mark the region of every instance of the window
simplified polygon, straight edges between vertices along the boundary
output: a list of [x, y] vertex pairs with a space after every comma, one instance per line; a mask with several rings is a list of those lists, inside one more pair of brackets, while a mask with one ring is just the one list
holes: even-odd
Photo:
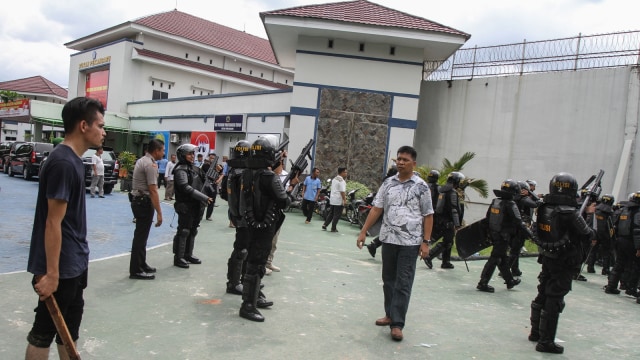
[[163, 83], [161, 81], [160, 85], [161, 89], [163, 87]]
[[155, 86], [155, 81], [152, 81], [152, 86]]
[[211, 65], [212, 65], [212, 61], [211, 58], [209, 62], [210, 64]]
[[197, 60], [199, 63], [200, 59], [200, 56], [197, 56]]
[[395, 55], [395, 50], [396, 50], [394, 46], [391, 46], [390, 49], [390, 55]]
[[249, 74], [252, 75], [252, 70], [251, 71], [250, 69]]
[[187, 52], [185, 55], [185, 59], [186, 57], [188, 60], [189, 55]]
[[173, 85], [169, 84], [168, 85], [168, 89], [171, 89], [171, 86]]
[[330, 39], [328, 41], [328, 48], [333, 48], [333, 41], [334, 40]]
[[364, 52], [365, 43], [364, 45], [364, 43], [360, 43], [359, 46], [359, 50], [360, 52]]
[[168, 99], [168, 94], [169, 93], [156, 90], [153, 90], [152, 99], [153, 100], [164, 99]]
[[192, 92], [192, 94], [196, 95], [195, 94], [195, 89], [193, 89]]
[[262, 79], [264, 77], [264, 73], [261, 73], [260, 77], [261, 76]]
[[239, 70], [240, 74], [242, 72], [242, 68], [240, 66]]

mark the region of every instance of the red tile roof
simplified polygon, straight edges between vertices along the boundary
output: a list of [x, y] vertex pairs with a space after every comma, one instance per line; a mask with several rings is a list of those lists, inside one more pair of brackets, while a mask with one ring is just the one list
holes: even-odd
[[280, 89], [286, 89], [291, 87], [285, 84], [273, 82], [265, 79], [244, 74], [223, 69], [213, 66], [207, 65], [177, 57], [171, 56], [164, 54], [144, 49], [138, 49], [134, 49], [141, 55], [182, 65], [203, 70], [222, 75], [232, 77], [243, 80]]
[[200, 18], [175, 10], [167, 12], [161, 13], [144, 17], [133, 21], [133, 23], [145, 26], [155, 30], [198, 42], [207, 45], [249, 57], [258, 60], [273, 64], [278, 64], [268, 40]]
[[0, 90], [5, 90], [14, 91], [20, 93], [31, 93], [56, 96], [66, 99], [68, 95], [68, 91], [65, 89], [41, 76], [34, 76], [27, 78], [0, 82]]
[[262, 18], [266, 15], [277, 15], [326, 20], [338, 21], [380, 26], [413, 29], [425, 31], [441, 32], [463, 36], [468, 39], [470, 35], [466, 33], [423, 18], [402, 12], [389, 8], [364, 0], [349, 1], [296, 7], [260, 13]]

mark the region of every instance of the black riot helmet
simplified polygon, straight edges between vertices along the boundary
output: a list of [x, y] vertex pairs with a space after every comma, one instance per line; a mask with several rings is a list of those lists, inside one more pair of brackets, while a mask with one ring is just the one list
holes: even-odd
[[436, 170], [431, 170], [428, 175], [427, 180], [428, 183], [437, 183], [439, 179], [440, 175], [440, 172]]
[[183, 163], [188, 162], [186, 158], [186, 155], [190, 153], [195, 153], [195, 152], [197, 148], [198, 147], [192, 144], [183, 144], [178, 147], [176, 151], [178, 162]]
[[452, 172], [448, 175], [447, 182], [448, 183], [452, 184], [454, 188], [455, 188], [459, 187], [461, 182], [465, 179], [465, 176], [460, 172]]
[[271, 166], [275, 163], [276, 151], [278, 144], [276, 137], [272, 135], [264, 135], [258, 137], [252, 144], [250, 148], [250, 152], [252, 159], [258, 160], [262, 160], [266, 161], [267, 166]]
[[510, 194], [514, 196], [519, 195], [520, 191], [520, 187], [519, 182], [517, 182], [511, 179], [505, 179], [501, 184], [501, 191]]
[[604, 194], [606, 195], [602, 195], [600, 199], [601, 203], [602, 203], [606, 205], [613, 206], [614, 202], [615, 204], [615, 199], [613, 195], [609, 194]]
[[635, 203], [640, 204], [640, 191], [637, 191], [631, 195], [629, 200]]
[[537, 186], [537, 182], [534, 180], [529, 179], [525, 181], [528, 184], [531, 191], [534, 191]]
[[525, 181], [518, 181], [517, 184], [519, 186], [520, 190], [527, 190], [529, 193], [531, 190], [528, 183]]
[[553, 176], [550, 182], [549, 187], [549, 193], [555, 195], [565, 196], [570, 198], [575, 199], [577, 194], [578, 186], [577, 182], [575, 178], [571, 173], [562, 172]]
[[249, 153], [251, 145], [247, 140], [240, 140], [231, 148], [230, 157], [231, 160], [246, 159], [249, 155]]

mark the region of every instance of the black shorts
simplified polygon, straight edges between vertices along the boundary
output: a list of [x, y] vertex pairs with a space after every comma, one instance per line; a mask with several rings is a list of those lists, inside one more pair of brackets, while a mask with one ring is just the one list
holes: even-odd
[[[73, 340], [77, 342], [84, 306], [83, 291], [87, 285], [87, 270], [83, 274], [75, 278], [59, 280], [58, 288], [54, 295], [68, 328]], [[38, 301], [38, 306], [33, 310], [36, 314], [33, 326], [27, 337], [28, 343], [36, 347], [43, 348], [49, 348], [55, 336], [57, 344], [62, 344], [60, 337], [57, 333], [54, 323], [50, 315], [46, 305], [44, 301]], [[35, 275], [32, 281], [33, 286], [35, 283]]]

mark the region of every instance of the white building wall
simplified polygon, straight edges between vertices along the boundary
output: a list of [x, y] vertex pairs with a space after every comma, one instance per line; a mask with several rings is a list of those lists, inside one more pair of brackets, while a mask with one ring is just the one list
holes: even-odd
[[[547, 193], [548, 181], [556, 172], [565, 171], [575, 175], [580, 185], [601, 168], [606, 172], [602, 185], [605, 193], [612, 191], [625, 137], [631, 137], [637, 142], [637, 133], [624, 135], [630, 121], [637, 131], [638, 115], [634, 114], [628, 119], [627, 104], [640, 99], [628, 97], [630, 80], [638, 76], [637, 71], [626, 67], [621, 68], [476, 79], [447, 82], [423, 82], [422, 86], [415, 145], [419, 155], [419, 163], [439, 167], [445, 157], [454, 162], [466, 151], [476, 152], [476, 156], [462, 171], [467, 177], [487, 179], [490, 189], [497, 188], [503, 179], [512, 178], [517, 180], [534, 179], [539, 183], [538, 193]], [[490, 199], [480, 199], [474, 191], [468, 191], [471, 201], [482, 204], [469, 215], [482, 218]], [[628, 184], [622, 187], [621, 195], [640, 188], [640, 177], [630, 170]]]

